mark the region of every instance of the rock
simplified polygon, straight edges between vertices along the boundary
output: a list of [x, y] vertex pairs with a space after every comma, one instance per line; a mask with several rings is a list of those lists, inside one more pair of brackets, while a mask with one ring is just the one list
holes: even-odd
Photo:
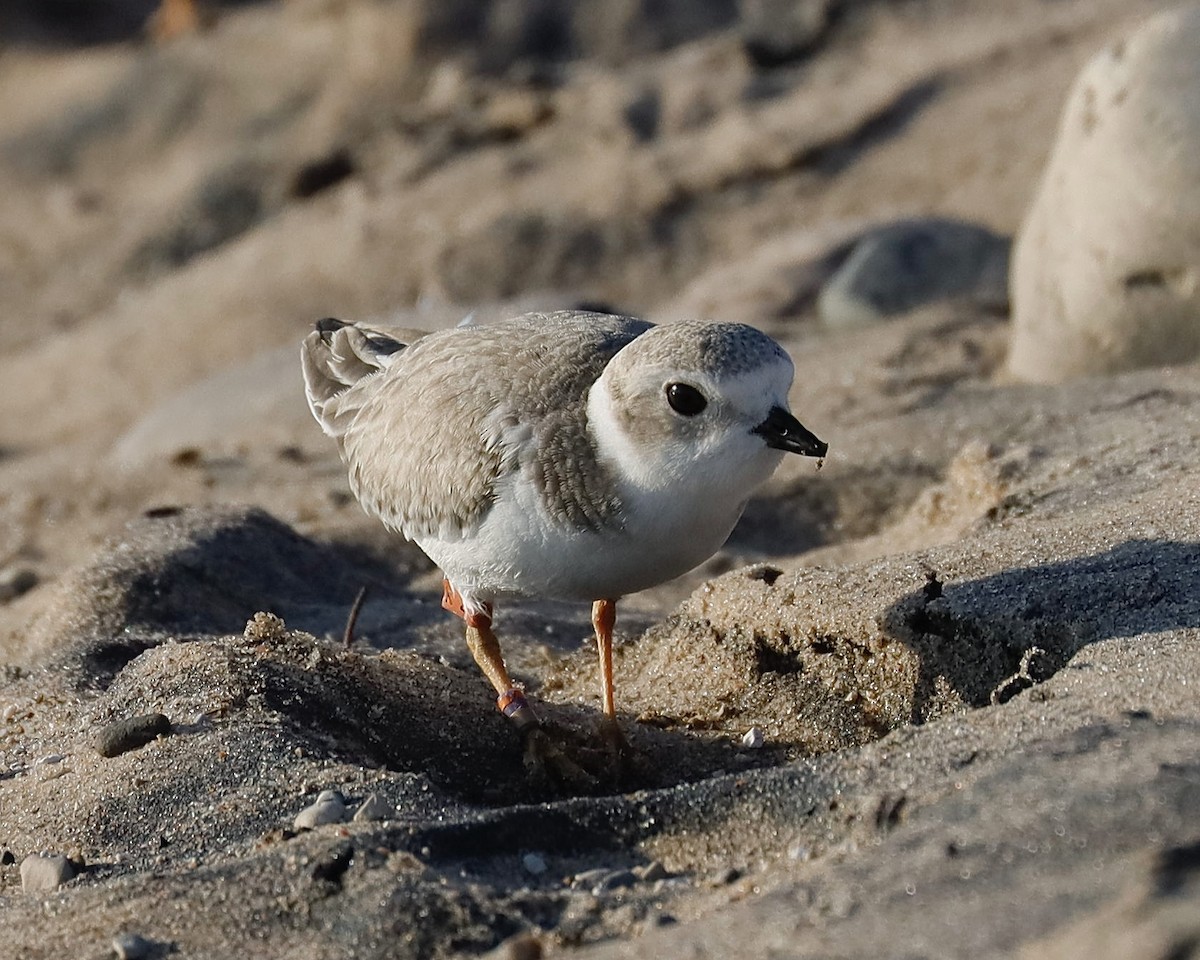
[[543, 949], [540, 939], [528, 932], [522, 932], [511, 937], [504, 941], [493, 950], [484, 955], [483, 960], [539, 960], [543, 955]]
[[525, 870], [532, 875], [539, 876], [545, 873], [548, 869], [548, 864], [542, 856], [536, 853], [527, 853], [522, 858], [522, 864]]
[[858, 239], [842, 266], [830, 277], [818, 296], [818, 312], [825, 326], [842, 329], [868, 326], [895, 314], [950, 298], [965, 298], [990, 306], [1005, 305], [1010, 240], [976, 224], [937, 218], [900, 221], [870, 230]]
[[96, 749], [101, 756], [111, 758], [144, 746], [160, 736], [170, 735], [172, 722], [164, 715], [157, 712], [115, 721], [102, 728], [96, 738]]
[[39, 577], [32, 568], [15, 565], [0, 570], [0, 603], [7, 603], [19, 597], [34, 588], [39, 583]]
[[801, 58], [810, 53], [827, 32], [835, 6], [834, 0], [739, 0], [740, 28], [744, 48], [751, 61], [757, 66], [767, 68], [784, 64]]
[[376, 793], [370, 793], [354, 813], [353, 818], [354, 822], [381, 821], [395, 818], [396, 812], [393, 806]]
[[634, 868], [634, 873], [640, 881], [652, 883], [657, 881], [666, 879], [671, 875], [662, 862], [658, 860], [654, 860], [647, 864]]
[[1077, 77], [1061, 118], [1058, 134], [1037, 193], [1017, 238], [1012, 274], [1013, 328], [1008, 370], [1016, 379], [1050, 382], [1153, 365], [1184, 362], [1200, 355], [1200, 140], [1200, 113], [1194, 107], [1200, 95], [1200, 8], [1186, 7], [1153, 16], [1131, 35], [1097, 54]]
[[760, 727], [754, 726], [745, 733], [741, 739], [741, 746], [746, 749], [760, 749], [764, 744], [765, 740], [763, 732]]
[[127, 932], [117, 935], [112, 942], [113, 951], [118, 960], [149, 960], [162, 952], [159, 944], [136, 933]]
[[292, 823], [296, 830], [308, 830], [324, 824], [346, 822], [348, 813], [342, 793], [335, 790], [325, 790], [320, 793], [315, 802], [298, 813]]
[[76, 868], [72, 861], [65, 856], [56, 854], [38, 854], [29, 854], [21, 863], [20, 870], [22, 889], [26, 892], [48, 892], [54, 890], [77, 875]]
[[631, 870], [624, 869], [606, 871], [591, 887], [591, 892], [595, 897], [608, 892], [633, 886], [638, 882], [638, 876]]

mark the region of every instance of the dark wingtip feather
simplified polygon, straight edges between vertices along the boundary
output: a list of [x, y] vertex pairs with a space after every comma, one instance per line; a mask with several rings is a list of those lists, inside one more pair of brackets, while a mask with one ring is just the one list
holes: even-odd
[[315, 330], [325, 337], [349, 325], [341, 321], [331, 317], [320, 319], [315, 325]]

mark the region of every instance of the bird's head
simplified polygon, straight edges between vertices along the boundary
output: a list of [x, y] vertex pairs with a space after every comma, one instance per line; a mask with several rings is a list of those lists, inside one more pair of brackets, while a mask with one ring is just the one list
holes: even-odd
[[588, 395], [588, 416], [601, 456], [614, 464], [626, 480], [646, 489], [663, 490], [682, 483], [711, 489], [714, 495], [745, 497], [770, 476], [786, 451], [819, 458], [828, 448], [790, 414], [787, 397], [794, 373], [793, 363], [780, 345], [766, 334], [744, 324], [687, 322], [652, 327], [616, 354]]

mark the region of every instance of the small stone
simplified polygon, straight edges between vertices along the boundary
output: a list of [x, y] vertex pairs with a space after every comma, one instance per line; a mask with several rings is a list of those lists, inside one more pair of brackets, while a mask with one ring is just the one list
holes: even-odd
[[669, 872], [661, 861], [655, 860], [648, 864], [634, 868], [634, 872], [638, 879], [644, 882], [655, 882], [666, 879], [670, 876]]
[[0, 866], [7, 866], [15, 863], [15, 856], [9, 849], [4, 849], [0, 855]]
[[22, 566], [11, 566], [0, 571], [0, 603], [7, 603], [17, 598], [31, 590], [38, 584], [39, 580], [37, 573], [31, 568]]
[[733, 867], [728, 867], [716, 872], [712, 877], [711, 882], [713, 886], [727, 886], [737, 881], [742, 875], [742, 871]]
[[935, 218], [897, 221], [868, 230], [855, 243], [847, 259], [826, 282], [819, 295], [817, 306], [823, 325], [833, 329], [859, 328], [878, 323], [890, 316], [942, 300], [964, 298], [985, 306], [1006, 307], [1010, 240], [973, 223]]
[[56, 854], [30, 854], [21, 862], [20, 871], [22, 889], [26, 892], [48, 892], [54, 890], [77, 875], [74, 864], [65, 856]]
[[112, 945], [116, 957], [120, 960], [148, 960], [158, 953], [159, 944], [136, 933], [127, 933], [118, 934], [113, 940]]
[[762, 747], [766, 741], [762, 730], [758, 726], [753, 726], [741, 737], [741, 744], [744, 749], [758, 749]]
[[750, 60], [759, 68], [771, 68], [795, 61], [812, 52], [827, 33], [836, 4], [834, 0], [739, 0], [738, 7], [740, 15], [743, 46]]
[[380, 821], [394, 819], [397, 814], [392, 805], [374, 792], [369, 794], [353, 815], [353, 820], [357, 822]]
[[593, 886], [591, 890], [592, 894], [596, 896], [619, 889], [625, 888], [636, 885], [638, 878], [631, 870], [611, 870]]
[[540, 940], [529, 932], [522, 932], [509, 938], [484, 956], [483, 960], [541, 960], [543, 953], [543, 948]]
[[298, 813], [293, 822], [293, 827], [298, 830], [308, 830], [324, 824], [345, 822], [347, 818], [347, 809], [342, 794], [335, 790], [325, 790], [320, 793], [315, 802]]
[[811, 846], [801, 841], [796, 841], [787, 848], [787, 855], [790, 860], [803, 863], [811, 860], [813, 856], [813, 852]]
[[535, 876], [539, 876], [545, 873], [548, 869], [548, 865], [545, 859], [540, 855], [532, 852], [524, 855], [522, 859], [522, 865], [527, 872]]
[[162, 713], [153, 713], [111, 722], [101, 729], [96, 739], [96, 749], [102, 757], [111, 758], [144, 746], [160, 736], [170, 735], [172, 722]]
[[572, 878], [571, 887], [574, 889], [586, 889], [590, 890], [612, 871], [610, 868], [594, 868], [589, 870], [578, 873]]

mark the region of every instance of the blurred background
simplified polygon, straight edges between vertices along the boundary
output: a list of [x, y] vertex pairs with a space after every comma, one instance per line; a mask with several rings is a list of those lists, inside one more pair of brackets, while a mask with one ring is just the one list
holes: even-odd
[[[431, 328], [533, 308], [586, 304], [661, 320], [696, 316], [753, 322], [785, 341], [800, 365], [795, 401], [818, 434], [879, 418], [878, 375], [862, 365], [873, 326], [913, 312], [943, 309], [968, 343], [948, 348], [940, 383], [1001, 373], [1008, 338], [1010, 245], [1034, 196], [1073, 77], [1112, 38], [1166, 3], [1114, 0], [565, 0], [3, 0], [0, 14], [0, 571], [30, 585], [83, 558], [132, 514], [161, 504], [236, 500], [264, 505], [304, 532], [374, 537], [345, 495], [342, 471], [303, 403], [296, 351], [311, 322], [326, 315]], [[845, 344], [844, 361], [805, 365], [806, 343]]]

